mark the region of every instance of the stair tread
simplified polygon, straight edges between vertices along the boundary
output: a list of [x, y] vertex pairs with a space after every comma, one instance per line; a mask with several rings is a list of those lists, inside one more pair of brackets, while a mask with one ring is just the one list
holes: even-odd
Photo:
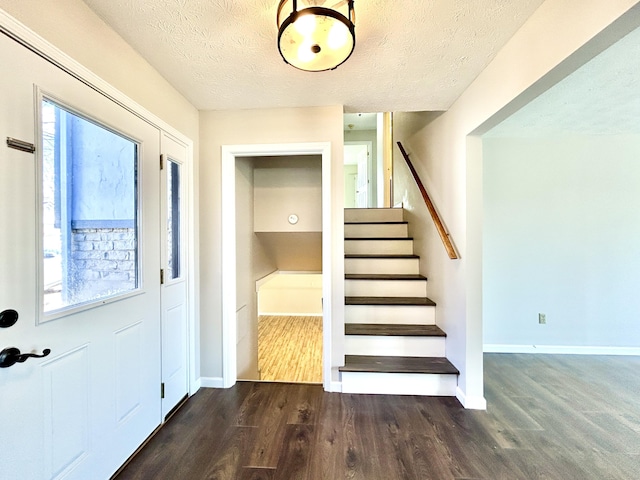
[[345, 237], [345, 241], [349, 240], [350, 241], [370, 241], [368, 240], [375, 241], [412, 241], [414, 237]]
[[436, 374], [459, 374], [458, 370], [449, 360], [444, 357], [399, 357], [379, 356], [345, 355], [345, 366], [338, 368], [342, 372], [365, 372], [388, 373], [413, 373]]
[[412, 254], [345, 254], [345, 258], [366, 258], [373, 259], [377, 258], [390, 259], [403, 259], [407, 258], [411, 259], [420, 258], [419, 256]]
[[435, 337], [446, 337], [446, 333], [436, 325], [404, 324], [374, 324], [352, 323], [347, 323], [345, 326], [345, 335], [352, 335], [377, 336], [412, 336]]
[[390, 306], [397, 305], [401, 306], [405, 305], [418, 306], [436, 306], [434, 301], [426, 297], [375, 297], [353, 296], [347, 296], [345, 299], [345, 305], [381, 305]]
[[396, 224], [397, 225], [408, 224], [408, 222], [406, 221], [357, 221], [355, 222], [344, 222], [345, 225], [384, 225], [388, 224], [392, 225]]
[[427, 278], [419, 274], [345, 274], [345, 279], [350, 280], [413, 280], [418, 281], [427, 280]]

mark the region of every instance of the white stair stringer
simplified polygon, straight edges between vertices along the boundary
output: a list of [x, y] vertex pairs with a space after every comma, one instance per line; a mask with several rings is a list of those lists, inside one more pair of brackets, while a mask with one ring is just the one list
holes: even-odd
[[427, 298], [427, 279], [420, 276], [420, 258], [413, 254], [413, 241], [409, 236], [409, 228], [401, 209], [346, 209], [345, 217], [345, 365], [339, 368], [343, 393], [455, 396], [459, 372], [446, 358], [446, 334], [436, 326], [436, 304]]

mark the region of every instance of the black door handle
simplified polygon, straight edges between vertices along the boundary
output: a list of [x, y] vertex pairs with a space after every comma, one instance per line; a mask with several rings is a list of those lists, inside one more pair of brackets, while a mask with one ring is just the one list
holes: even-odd
[[30, 353], [22, 354], [18, 348], [12, 347], [3, 349], [0, 353], [0, 368], [6, 368], [11, 366], [17, 363], [21, 363], [25, 362], [29, 358], [41, 358], [45, 357], [51, 353], [51, 349], [44, 349], [41, 355]]

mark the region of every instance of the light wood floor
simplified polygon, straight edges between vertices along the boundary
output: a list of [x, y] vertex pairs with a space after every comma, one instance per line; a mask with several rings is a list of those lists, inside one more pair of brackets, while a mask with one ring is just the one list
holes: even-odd
[[304, 316], [260, 316], [258, 322], [258, 367], [261, 373], [260, 378], [264, 381], [303, 382], [304, 383], [322, 383], [322, 317]]

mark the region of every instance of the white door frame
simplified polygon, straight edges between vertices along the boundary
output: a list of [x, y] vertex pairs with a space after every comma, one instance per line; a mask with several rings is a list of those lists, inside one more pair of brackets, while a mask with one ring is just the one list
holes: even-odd
[[189, 271], [187, 279], [188, 319], [188, 368], [189, 394], [193, 395], [200, 387], [201, 382], [196, 367], [199, 363], [199, 327], [196, 321], [199, 310], [198, 305], [199, 301], [198, 288], [196, 281], [196, 235], [194, 219], [196, 218], [194, 188], [193, 140], [187, 137], [168, 123], [139, 104], [43, 38], [5, 12], [0, 9], [0, 30], [8, 33], [10, 37], [18, 40], [22, 45], [91, 87], [120, 106], [183, 143], [187, 146], [186, 172], [185, 181], [188, 185], [187, 210], [185, 219], [187, 234], [185, 241], [187, 260], [186, 265]]
[[327, 142], [309, 143], [238, 145], [223, 145], [221, 151], [222, 235], [221, 239], [222, 255], [222, 336], [223, 388], [231, 388], [237, 381], [236, 337], [236, 256], [235, 165], [237, 157], [322, 155], [322, 257], [323, 275], [322, 279], [323, 293], [323, 383], [325, 390], [329, 390], [331, 381], [331, 285], [332, 232], [331, 217], [331, 143]]

